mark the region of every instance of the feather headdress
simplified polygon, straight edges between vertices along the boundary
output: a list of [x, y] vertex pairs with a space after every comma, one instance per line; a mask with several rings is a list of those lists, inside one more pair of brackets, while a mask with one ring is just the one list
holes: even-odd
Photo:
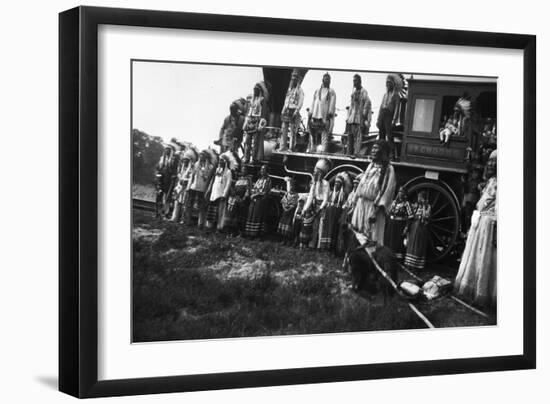
[[455, 108], [459, 109], [465, 117], [470, 117], [471, 111], [471, 101], [466, 98], [462, 97], [457, 100], [457, 101], [455, 105]]
[[400, 76], [399, 74], [391, 73], [387, 76], [387, 79], [385, 80], [393, 82], [394, 86], [394, 90], [398, 92], [399, 93], [403, 87], [403, 80]]
[[332, 162], [329, 160], [325, 158], [320, 158], [317, 162], [315, 166], [315, 169], [317, 169], [323, 172], [323, 173], [325, 176], [332, 167]]
[[213, 166], [217, 166], [218, 162], [218, 154], [214, 149], [208, 148], [201, 151], [201, 153], [205, 156], [209, 163], [213, 165]]
[[340, 173], [336, 176], [335, 181], [341, 181], [342, 183], [343, 188], [346, 194], [350, 193], [352, 189], [352, 181], [350, 175], [345, 171]]
[[192, 162], [195, 162], [198, 158], [199, 153], [196, 147], [192, 145], [191, 145], [187, 147], [182, 156], [183, 159], [188, 159]]
[[220, 159], [224, 159], [226, 162], [228, 168], [232, 171], [238, 171], [240, 168], [240, 160], [236, 154], [230, 151], [226, 151], [220, 155]]
[[257, 87], [261, 90], [262, 94], [266, 101], [270, 100], [269, 99], [270, 94], [268, 90], [268, 88], [266, 82], [262, 81], [260, 81], [255, 84], [255, 87]]

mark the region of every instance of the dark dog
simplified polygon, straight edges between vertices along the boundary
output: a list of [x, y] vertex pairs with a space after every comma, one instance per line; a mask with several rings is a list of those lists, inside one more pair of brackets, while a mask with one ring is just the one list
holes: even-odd
[[[346, 229], [343, 234], [345, 242], [347, 264], [350, 269], [352, 278], [352, 285], [355, 291], [365, 291], [372, 295], [382, 292], [384, 296], [384, 303], [388, 297], [394, 296], [395, 290], [387, 279], [378, 271], [364, 247], [361, 246], [354, 233], [351, 229]], [[398, 280], [398, 272], [399, 264], [397, 259], [390, 249], [378, 244], [372, 254], [373, 258], [389, 277], [397, 284]]]

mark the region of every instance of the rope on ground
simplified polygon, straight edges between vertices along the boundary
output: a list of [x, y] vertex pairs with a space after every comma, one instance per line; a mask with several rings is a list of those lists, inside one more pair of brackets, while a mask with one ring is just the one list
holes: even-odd
[[429, 328], [435, 328], [435, 326], [418, 310], [413, 304], [409, 302], [408, 304], [411, 309], [418, 315]]
[[[363, 244], [356, 249], [364, 249], [373, 263], [378, 272], [386, 279], [398, 294], [398, 295], [403, 296], [402, 292], [397, 285], [393, 280], [380, 266], [373, 256], [367, 245], [368, 242]], [[415, 305], [410, 302], [407, 302], [412, 311], [425, 323], [428, 328], [435, 328], [435, 326], [417, 309]], [[358, 236], [359, 233], [355, 232], [356, 237], [359, 241], [360, 239]]]
[[491, 317], [490, 316], [475, 308], [465, 302], [453, 295], [449, 295], [450, 298], [460, 304], [474, 312], [481, 316], [486, 318], [488, 319]]
[[[460, 304], [468, 309], [481, 316], [488, 319], [490, 318], [490, 316], [468, 304], [462, 300], [455, 296], [451, 294], [452, 295], [445, 296], [451, 299]], [[400, 265], [405, 272], [406, 272], [418, 281], [423, 282], [422, 278], [419, 277], [407, 268], [404, 266], [400, 264]]]

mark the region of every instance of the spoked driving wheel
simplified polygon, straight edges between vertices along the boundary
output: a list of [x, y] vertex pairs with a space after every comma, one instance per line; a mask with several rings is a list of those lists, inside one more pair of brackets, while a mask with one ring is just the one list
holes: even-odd
[[440, 185], [434, 182], [419, 182], [411, 186], [407, 191], [410, 203], [416, 202], [418, 193], [421, 191], [425, 192], [430, 205], [432, 214], [428, 224], [429, 234], [427, 257], [427, 262], [434, 262], [442, 259], [449, 254], [455, 245], [459, 234], [460, 218], [459, 209], [455, 200], [449, 191]]

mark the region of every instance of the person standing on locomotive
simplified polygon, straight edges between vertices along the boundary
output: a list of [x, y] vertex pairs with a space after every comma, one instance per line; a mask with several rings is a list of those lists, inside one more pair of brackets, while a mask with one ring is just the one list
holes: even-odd
[[219, 139], [216, 143], [220, 146], [220, 153], [223, 153], [227, 151], [231, 151], [236, 152], [241, 144], [243, 135], [244, 115], [243, 116], [245, 100], [237, 100], [230, 104], [230, 113], [224, 120], [219, 135]]
[[164, 147], [164, 152], [159, 161], [156, 167], [156, 186], [157, 190], [156, 203], [156, 213], [157, 217], [161, 215], [167, 217], [170, 210], [170, 200], [172, 192], [177, 175], [178, 163], [174, 156], [175, 149], [172, 145], [168, 144]]
[[395, 149], [392, 128], [394, 117], [398, 109], [398, 106], [400, 101], [399, 92], [402, 86], [402, 79], [396, 74], [392, 74], [387, 75], [386, 84], [386, 92], [383, 97], [380, 107], [377, 122], [377, 126], [379, 130], [379, 139], [387, 140], [390, 148], [390, 159], [393, 159]]
[[373, 145], [371, 151], [372, 161], [363, 174], [361, 180], [358, 185], [354, 198], [354, 207], [352, 215], [351, 224], [354, 229], [364, 234], [371, 240], [383, 244], [385, 224], [386, 212], [389, 208], [393, 198], [396, 184], [395, 174], [393, 166], [389, 163], [389, 147], [387, 142], [382, 140], [377, 140]]
[[281, 114], [281, 119], [282, 123], [281, 130], [280, 151], [285, 151], [289, 148], [288, 141], [288, 134], [290, 131], [290, 150], [293, 151], [295, 146], [296, 141], [297, 131], [301, 121], [300, 109], [302, 108], [304, 100], [304, 93], [299, 83], [299, 76], [297, 72], [293, 70], [290, 82], [286, 95]]
[[330, 185], [327, 180], [323, 179], [326, 174], [330, 170], [331, 164], [329, 160], [321, 157], [317, 162], [314, 169], [314, 175], [307, 201], [304, 206], [305, 217], [311, 218], [312, 236], [309, 244], [311, 248], [318, 248], [319, 244], [319, 224], [321, 215], [328, 202], [330, 191]]
[[254, 163], [258, 161], [263, 153], [260, 153], [260, 142], [263, 142], [263, 136], [262, 132], [267, 123], [268, 110], [267, 103], [268, 91], [264, 82], [258, 82], [254, 87], [252, 97], [248, 106], [244, 122], [243, 129], [245, 135], [244, 154], [244, 162]]
[[496, 306], [497, 281], [496, 276], [497, 253], [496, 249], [497, 243], [497, 153], [495, 149], [491, 154], [487, 163], [485, 175], [488, 180], [477, 204], [477, 209], [472, 216], [471, 225], [459, 268], [454, 284], [455, 294], [481, 306]]
[[347, 154], [359, 156], [362, 148], [362, 137], [363, 133], [369, 134], [372, 104], [366, 89], [362, 87], [362, 82], [361, 78], [357, 73], [353, 77], [353, 81], [354, 89], [351, 95], [351, 101], [346, 122], [349, 128], [348, 133]]
[[336, 94], [334, 90], [330, 88], [331, 78], [327, 71], [323, 76], [321, 87], [315, 91], [309, 115], [308, 121], [310, 133], [310, 139], [308, 152], [315, 151], [320, 139], [320, 143], [322, 148], [322, 152], [328, 152], [329, 138], [332, 132], [334, 122], [336, 103]]

